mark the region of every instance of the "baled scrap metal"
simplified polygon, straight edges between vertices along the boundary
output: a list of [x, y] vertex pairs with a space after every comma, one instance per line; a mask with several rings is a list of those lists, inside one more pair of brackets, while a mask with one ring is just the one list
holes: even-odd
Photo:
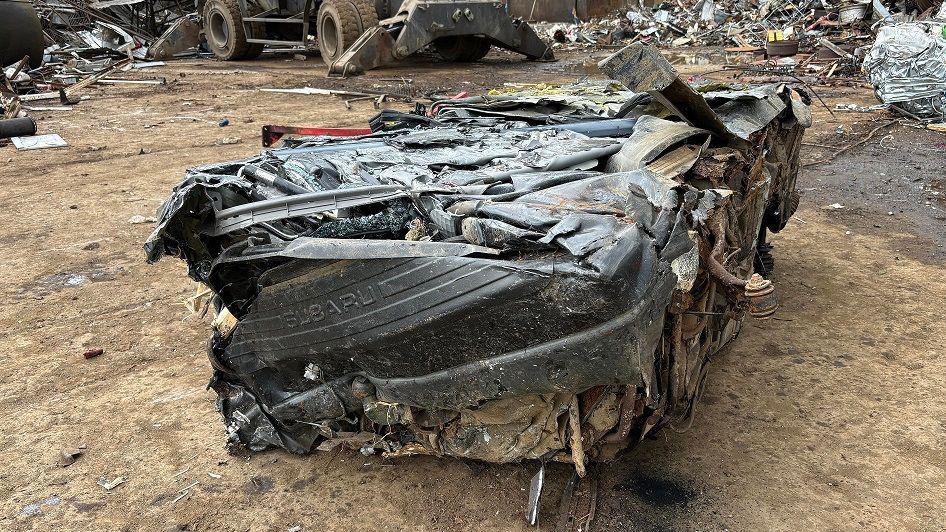
[[878, 32], [876, 40], [868, 52], [863, 65], [869, 81], [874, 87], [877, 98], [883, 103], [894, 104], [917, 116], [929, 117], [946, 115], [946, 37], [942, 34], [946, 21], [931, 21], [927, 22], [898, 23], [882, 26]]
[[[170, 253], [187, 261], [190, 276], [213, 289], [218, 312], [234, 317], [211, 338], [212, 381], [231, 441], [259, 450], [274, 446], [305, 454], [329, 440], [367, 431], [363, 450], [395, 454], [428, 453], [503, 462], [550, 457], [583, 466], [585, 459], [608, 459], [655, 428], [689, 416], [706, 374], [706, 361], [738, 332], [744, 310], [752, 304], [741, 292], [751, 274], [761, 227], [780, 230], [784, 221], [770, 219], [794, 190], [793, 161], [774, 160], [775, 155], [798, 158], [795, 146], [774, 150], [773, 142], [798, 143], [805, 124], [790, 88], [776, 87], [761, 93], [744, 92], [703, 105], [731, 105], [730, 113], [759, 116], [752, 104], [768, 97], [783, 102], [780, 113], [745, 140], [729, 131], [719, 134], [699, 116], [684, 115], [693, 125], [644, 115], [619, 137], [593, 137], [577, 132], [586, 122], [553, 128], [522, 127], [519, 121], [484, 127], [438, 118], [437, 125], [377, 134], [352, 141], [320, 138], [251, 158], [192, 169], [161, 209], [158, 226], [145, 245], [150, 262]], [[275, 202], [308, 208], [220, 231], [221, 213]], [[246, 175], [251, 164], [310, 191], [299, 195]], [[350, 191], [364, 190], [360, 202], [325, 204], [328, 195], [351, 199]], [[704, 175], [706, 168], [724, 167], [722, 174]], [[773, 295], [755, 283], [752, 294]]]

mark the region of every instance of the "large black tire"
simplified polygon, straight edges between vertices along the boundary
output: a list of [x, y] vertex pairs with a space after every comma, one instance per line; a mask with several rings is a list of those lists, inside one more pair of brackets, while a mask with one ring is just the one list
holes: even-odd
[[44, 44], [43, 30], [39, 19], [30, 1], [10, 0], [0, 0], [0, 68], [10, 65], [20, 60], [25, 56], [30, 56], [29, 65], [34, 68], [41, 66], [43, 58]]
[[[251, 23], [249, 24], [244, 24], [244, 28], [249, 27], [250, 33], [247, 34], [247, 38], [253, 38], [262, 39], [266, 38], [266, 30], [264, 24], [260, 23]], [[248, 60], [258, 58], [264, 50], [265, 44], [261, 43], [247, 43], [247, 49], [242, 58]]]
[[378, 25], [378, 16], [373, 3], [368, 0], [324, 0], [319, 9], [317, 19], [317, 35], [320, 52], [324, 62], [328, 65], [332, 65], [364, 32]]
[[253, 43], [249, 45], [247, 51], [244, 55], [242, 59], [254, 59], [259, 57], [262, 53], [265, 45], [260, 43]]
[[[246, 41], [248, 37], [244, 28], [242, 14], [237, 0], [207, 0], [203, 12], [203, 24], [208, 46], [217, 58], [227, 61], [257, 57], [262, 51], [264, 45], [256, 43], [251, 44]], [[254, 26], [253, 37], [261, 37], [262, 29]]]
[[468, 35], [466, 36], [459, 36], [443, 37], [434, 41], [434, 46], [438, 54], [445, 60], [451, 62], [472, 62], [477, 61], [486, 56], [490, 49], [490, 43], [486, 38]]
[[361, 18], [362, 33], [378, 25], [379, 23], [379, 17], [374, 0], [352, 0]]

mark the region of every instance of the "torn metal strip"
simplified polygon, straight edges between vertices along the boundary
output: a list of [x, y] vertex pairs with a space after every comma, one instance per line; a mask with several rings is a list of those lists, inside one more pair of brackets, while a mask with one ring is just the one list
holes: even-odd
[[237, 206], [215, 212], [215, 223], [208, 234], [216, 236], [232, 232], [255, 224], [323, 213], [406, 197], [406, 188], [401, 186], [387, 185], [378, 185], [292, 195]]

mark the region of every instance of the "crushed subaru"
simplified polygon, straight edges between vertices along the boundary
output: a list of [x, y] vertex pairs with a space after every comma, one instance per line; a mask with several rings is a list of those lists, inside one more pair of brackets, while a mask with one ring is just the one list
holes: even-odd
[[150, 262], [169, 254], [187, 262], [189, 276], [209, 288], [215, 315], [209, 346], [212, 381], [230, 442], [256, 451], [276, 447], [300, 454], [344, 445], [388, 456], [427, 454], [503, 463], [533, 458], [571, 463], [581, 475], [590, 461], [607, 461], [661, 427], [687, 425], [707, 377], [708, 361], [738, 334], [745, 318], [768, 318], [778, 306], [769, 274], [774, 264], [766, 235], [782, 230], [799, 204], [795, 187], [802, 136], [811, 119], [807, 92], [782, 84], [749, 87], [706, 83], [691, 87], [653, 48], [634, 43], [601, 62], [600, 68], [610, 79], [437, 102], [422, 114], [386, 111], [372, 122], [373, 133], [354, 137], [301, 137], [252, 158], [193, 167], [159, 210], [157, 227], [144, 246]]

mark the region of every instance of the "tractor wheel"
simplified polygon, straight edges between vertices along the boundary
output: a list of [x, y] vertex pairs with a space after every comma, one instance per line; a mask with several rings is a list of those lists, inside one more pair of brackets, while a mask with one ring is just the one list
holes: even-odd
[[203, 23], [208, 45], [216, 57], [225, 61], [237, 60], [257, 56], [262, 52], [262, 45], [246, 43], [247, 35], [243, 24], [241, 11], [237, 0], [208, 0], [204, 6], [203, 15]]
[[379, 17], [373, 0], [352, 0], [352, 2], [358, 11], [361, 18], [362, 33], [371, 29], [379, 24]]
[[241, 59], [248, 59], [246, 60], [258, 58], [262, 53], [265, 45], [261, 43], [250, 43], [248, 46], [247, 51]]
[[[256, 39], [263, 39], [267, 37], [265, 25], [262, 23], [250, 23], [248, 24], [244, 24], [244, 28], [248, 27], [248, 31], [246, 35], [247, 39], [253, 38]], [[248, 43], [246, 51], [241, 58], [248, 60], [258, 58], [262, 53], [266, 45], [262, 43]]]
[[322, 58], [327, 65], [331, 65], [367, 30], [377, 26], [378, 18], [373, 3], [366, 0], [324, 0], [319, 9], [317, 19], [317, 37]]
[[490, 50], [490, 43], [486, 38], [474, 36], [455, 36], [453, 37], [443, 37], [434, 41], [434, 46], [439, 55], [445, 60], [451, 62], [473, 62], [482, 59]]

